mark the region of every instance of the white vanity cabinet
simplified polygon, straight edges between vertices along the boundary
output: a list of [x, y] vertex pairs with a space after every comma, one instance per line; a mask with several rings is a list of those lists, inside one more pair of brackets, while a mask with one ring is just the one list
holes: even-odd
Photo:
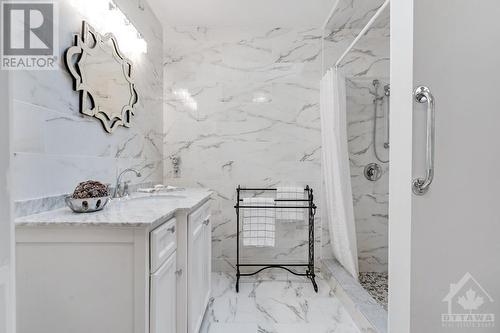
[[188, 273], [188, 333], [198, 333], [209, 301], [211, 289], [211, 226], [209, 206], [207, 204], [188, 216], [188, 260], [189, 268]]
[[210, 295], [211, 247], [211, 231], [208, 200], [211, 193], [204, 189], [185, 190], [186, 201], [160, 199], [136, 201], [142, 215], [124, 214], [124, 207], [117, 204], [100, 213], [74, 215], [67, 208], [16, 219], [17, 333], [198, 333]]
[[151, 249], [150, 254], [151, 263], [150, 267], [151, 271], [150, 288], [150, 333], [175, 333], [177, 329], [176, 321], [177, 295], [176, 297], [177, 285], [177, 277], [178, 273], [176, 263], [176, 245], [177, 241], [176, 228], [176, 219], [173, 218], [150, 233], [150, 245]]
[[176, 267], [176, 257], [174, 252], [166, 262], [162, 264], [158, 270], [151, 275], [151, 289], [150, 328], [150, 333], [171, 333], [176, 332], [176, 308], [177, 304], [176, 289], [177, 280]]

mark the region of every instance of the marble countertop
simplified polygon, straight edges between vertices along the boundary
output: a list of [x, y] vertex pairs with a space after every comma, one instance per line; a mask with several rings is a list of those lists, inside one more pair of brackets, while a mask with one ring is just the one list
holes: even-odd
[[122, 199], [114, 199], [101, 211], [90, 213], [74, 213], [68, 207], [52, 210], [37, 214], [16, 218], [16, 227], [29, 226], [46, 226], [59, 225], [82, 226], [86, 225], [93, 226], [118, 226], [141, 227], [155, 227], [170, 218], [179, 210], [193, 210], [197, 208], [209, 198], [212, 192], [206, 189], [187, 189], [179, 191], [155, 193], [151, 194], [137, 193], [133, 193], [130, 197]]

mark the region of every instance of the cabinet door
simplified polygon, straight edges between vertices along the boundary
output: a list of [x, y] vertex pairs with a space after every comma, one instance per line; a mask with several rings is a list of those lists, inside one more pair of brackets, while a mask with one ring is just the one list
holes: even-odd
[[150, 311], [151, 333], [176, 333], [176, 251], [170, 257], [155, 273], [151, 275], [151, 306]]
[[212, 236], [211, 238], [212, 230], [210, 216], [207, 216], [204, 222], [203, 250], [204, 248], [203, 273], [203, 292], [202, 303], [204, 304], [203, 313], [205, 310], [205, 308], [208, 304], [211, 293], [211, 270], [212, 256], [211, 252], [212, 246], [211, 242]]
[[190, 224], [189, 242], [188, 251], [189, 270], [188, 302], [189, 316], [188, 333], [197, 333], [199, 331], [210, 295], [211, 259], [211, 227], [209, 218], [206, 216], [203, 218], [193, 219]]

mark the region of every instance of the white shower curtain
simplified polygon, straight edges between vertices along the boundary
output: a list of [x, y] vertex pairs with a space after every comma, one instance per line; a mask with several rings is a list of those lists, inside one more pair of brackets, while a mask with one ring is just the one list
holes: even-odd
[[320, 105], [322, 138], [323, 176], [325, 200], [325, 215], [328, 220], [330, 238], [334, 254], [337, 259], [351, 275], [357, 279], [358, 275], [357, 245], [352, 193], [348, 149], [346, 114], [346, 86], [344, 74], [335, 69], [330, 69], [321, 80], [320, 91]]

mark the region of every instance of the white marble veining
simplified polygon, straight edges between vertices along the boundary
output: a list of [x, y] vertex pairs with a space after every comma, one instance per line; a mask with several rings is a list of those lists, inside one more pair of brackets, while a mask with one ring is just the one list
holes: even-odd
[[[370, 29], [367, 33], [353, 48], [345, 57], [341, 63], [340, 67], [347, 77], [376, 77], [381, 76], [388, 77], [390, 66], [390, 46], [389, 31], [385, 29]], [[337, 60], [350, 44], [358, 32], [346, 29], [337, 31], [329, 35], [325, 32], [324, 54], [325, 58], [323, 72], [328, 68], [333, 66]]]
[[[347, 29], [356, 31], [360, 31], [368, 22], [379, 8], [384, 2], [384, 0], [339, 0], [336, 5], [335, 11], [326, 24], [325, 29], [334, 33], [338, 31]], [[390, 16], [389, 8], [386, 8], [374, 23], [371, 29], [388, 29]]]
[[[235, 262], [236, 247], [235, 232], [235, 190], [238, 184], [250, 187], [274, 187], [279, 185], [300, 186], [308, 184], [314, 189], [317, 204], [321, 198], [321, 148], [319, 106], [319, 92], [321, 31], [317, 29], [284, 29], [181, 27], [165, 29], [165, 59], [164, 64], [166, 117], [165, 132], [165, 175], [167, 182], [183, 186], [199, 186], [211, 188], [217, 193], [213, 208], [213, 248], [214, 270], [229, 269]], [[301, 261], [307, 259], [307, 230], [304, 222], [278, 226], [276, 249], [244, 248], [242, 259]], [[318, 210], [316, 222], [316, 260], [320, 255], [321, 223]], [[177, 173], [173, 166], [173, 156], [178, 157], [180, 162]]]
[[57, 209], [65, 206], [64, 200], [67, 194], [62, 194], [64, 195], [59, 195], [27, 200], [19, 201], [14, 202], [14, 216], [19, 217], [35, 214], [46, 211], [51, 210]]
[[67, 207], [18, 218], [15, 220], [16, 226], [49, 226], [53, 225], [84, 226], [90, 225], [95, 226], [148, 226], [153, 228], [167, 219], [174, 215], [176, 211], [182, 209], [191, 210], [208, 200], [212, 192], [205, 189], [186, 189], [184, 190], [171, 192], [150, 194], [143, 194], [135, 193], [127, 198], [112, 200], [103, 210], [92, 213], [74, 213]]
[[214, 273], [212, 280], [213, 296], [206, 313], [200, 333], [246, 332], [253, 333], [292, 333], [296, 332], [333, 333], [360, 333], [344, 307], [324, 280], [318, 278], [319, 293], [315, 293], [309, 280], [279, 271], [269, 271], [255, 277], [245, 277], [240, 280], [240, 292], [236, 293], [234, 287], [234, 275], [223, 273]]
[[13, 136], [12, 140], [14, 156], [13, 161], [13, 200], [20, 201], [56, 196], [71, 192], [80, 181], [92, 179], [112, 184], [119, 170], [129, 167], [139, 168], [143, 176], [139, 178], [129, 178], [134, 182], [162, 182], [162, 130], [163, 108], [162, 89], [163, 83], [162, 60], [162, 27], [148, 5], [144, 2], [144, 11], [138, 8], [136, 0], [117, 0], [117, 4], [143, 35], [148, 44], [148, 54], [125, 54], [134, 62], [133, 73], [139, 97], [136, 114], [131, 129], [120, 128], [112, 134], [107, 134], [96, 119], [84, 117], [79, 113], [79, 93], [73, 91], [73, 82], [63, 63], [64, 51], [73, 44], [73, 35], [81, 31], [82, 20], [86, 20], [99, 30], [105, 18], [86, 14], [89, 1], [81, 0], [67, 1], [57, 0], [59, 11], [59, 52], [58, 69], [53, 71], [16, 71], [13, 75]]

